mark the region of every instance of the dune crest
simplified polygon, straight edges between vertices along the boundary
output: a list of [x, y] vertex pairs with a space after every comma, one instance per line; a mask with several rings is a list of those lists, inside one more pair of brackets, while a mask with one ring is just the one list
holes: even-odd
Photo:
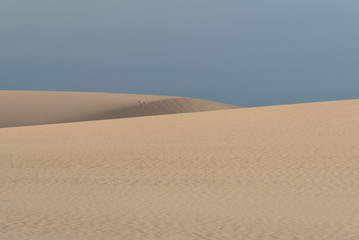
[[163, 96], [124, 94], [98, 93], [72, 92], [56, 92], [34, 91], [0, 91], [0, 127], [9, 127], [35, 125], [96, 120], [156, 115], [193, 112], [216, 110], [239, 108], [238, 106], [203, 100], [187, 98]]

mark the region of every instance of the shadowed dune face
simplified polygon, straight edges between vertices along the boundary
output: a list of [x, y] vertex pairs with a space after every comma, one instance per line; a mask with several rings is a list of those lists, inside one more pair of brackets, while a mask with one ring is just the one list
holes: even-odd
[[92, 93], [66, 92], [47, 92], [25, 91], [0, 91], [0, 127], [9, 127], [71, 122], [108, 119], [168, 114], [204, 111], [240, 108], [236, 106], [214, 102], [196, 99], [175, 97], [126, 94]]
[[0, 227], [0, 239], [34, 239], [38, 240], [57, 239], [75, 240], [86, 239], [154, 239], [215, 239], [272, 240], [303, 239], [326, 240], [359, 239], [359, 100], [216, 111], [73, 123], [0, 129]]

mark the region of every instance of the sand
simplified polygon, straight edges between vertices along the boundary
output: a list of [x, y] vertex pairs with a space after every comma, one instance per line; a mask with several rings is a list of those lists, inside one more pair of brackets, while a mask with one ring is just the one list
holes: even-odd
[[0, 240], [81, 240], [146, 239], [150, 240], [227, 239], [258, 240], [359, 239], [359, 100], [340, 101], [213, 111], [154, 116], [8, 128], [0, 128]]
[[227, 109], [240, 108], [237, 106], [203, 100], [188, 98], [164, 96], [129, 94], [96, 93], [76, 92], [57, 92], [35, 91], [0, 91], [0, 127], [10, 127], [34, 125], [71, 122], [97, 120], [157, 115], [192, 112]]

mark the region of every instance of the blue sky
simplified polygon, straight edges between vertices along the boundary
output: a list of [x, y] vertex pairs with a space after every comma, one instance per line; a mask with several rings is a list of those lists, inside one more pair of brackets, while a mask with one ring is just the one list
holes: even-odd
[[359, 2], [352, 0], [335, 1], [331, 0], [274, 0], [270, 1], [248, 0], [172, 0], [63, 0], [59, 1], [39, 0], [0, 0], [0, 89], [86, 91], [172, 95], [206, 99], [250, 107], [257, 106], [343, 99], [359, 98]]

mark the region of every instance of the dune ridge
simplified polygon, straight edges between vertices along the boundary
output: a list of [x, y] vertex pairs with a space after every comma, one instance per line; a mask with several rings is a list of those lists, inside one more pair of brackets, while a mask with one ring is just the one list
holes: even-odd
[[340, 101], [225, 110], [154, 116], [32, 126], [0, 129], [0, 239], [9, 240], [66, 240], [128, 239], [165, 240], [231, 239], [242, 240], [359, 240], [359, 100]]
[[177, 97], [130, 94], [91, 93], [81, 92], [57, 92], [35, 91], [0, 91], [0, 127], [10, 127], [59, 123], [96, 120], [133, 117], [168, 114], [193, 112], [239, 108], [238, 106], [197, 99]]

